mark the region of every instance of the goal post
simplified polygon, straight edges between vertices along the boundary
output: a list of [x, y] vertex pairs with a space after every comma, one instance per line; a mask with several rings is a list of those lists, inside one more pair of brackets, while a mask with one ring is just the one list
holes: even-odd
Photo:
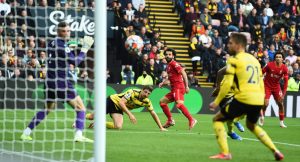
[[106, 1], [97, 1], [96, 6], [97, 9], [95, 13], [96, 28], [95, 35], [96, 44], [100, 46], [95, 50], [95, 62], [98, 62], [95, 65], [95, 98], [97, 98], [95, 101], [95, 110], [96, 114], [95, 123], [96, 124], [95, 131], [95, 137], [94, 152], [95, 158], [94, 162], [105, 162], [106, 144], [106, 129], [105, 125], [106, 119], [106, 79], [106, 75], [107, 61], [106, 63], [107, 57], [107, 53], [106, 49], [107, 41], [107, 20]]

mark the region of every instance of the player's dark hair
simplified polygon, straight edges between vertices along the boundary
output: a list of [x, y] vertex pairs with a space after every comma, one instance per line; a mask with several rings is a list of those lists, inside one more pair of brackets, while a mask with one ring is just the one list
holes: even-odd
[[284, 61], [284, 56], [283, 52], [279, 51], [275, 53], [273, 60], [275, 60], [276, 56], [277, 55], [281, 55]]
[[146, 89], [150, 91], [151, 92], [152, 92], [154, 88], [151, 86], [143, 86], [143, 88], [141, 89], [145, 90]]
[[67, 23], [68, 22], [63, 21], [58, 24], [58, 29], [57, 27], [58, 30], [66, 27], [70, 25]]
[[231, 33], [230, 37], [233, 41], [234, 43], [242, 45], [244, 48], [247, 46], [247, 40], [246, 36], [240, 33]]
[[175, 50], [171, 48], [167, 48], [164, 52], [164, 54], [165, 56], [167, 51], [173, 52], [172, 53], [175, 59], [176, 55], [176, 51]]

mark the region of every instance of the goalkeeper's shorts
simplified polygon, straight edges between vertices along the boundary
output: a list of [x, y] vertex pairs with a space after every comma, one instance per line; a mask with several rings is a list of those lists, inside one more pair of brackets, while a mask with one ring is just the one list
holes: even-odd
[[71, 89], [68, 89], [64, 91], [61, 90], [49, 89], [45, 91], [45, 98], [47, 102], [57, 102], [55, 101], [65, 102], [73, 100], [77, 95], [76, 91]]
[[49, 82], [45, 82], [45, 98], [47, 102], [57, 102], [55, 101], [65, 102], [73, 100], [78, 95], [73, 85], [69, 81], [65, 82], [59, 82], [47, 81]]

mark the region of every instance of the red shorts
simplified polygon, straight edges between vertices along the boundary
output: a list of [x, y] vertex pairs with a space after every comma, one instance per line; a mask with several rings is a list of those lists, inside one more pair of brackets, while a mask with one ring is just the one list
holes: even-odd
[[172, 89], [171, 92], [170, 92], [164, 96], [167, 98], [168, 98], [169, 101], [174, 102], [172, 101], [177, 101], [179, 100], [184, 101], [184, 99], [185, 89]]
[[273, 88], [275, 87], [271, 88], [270, 88], [266, 86], [265, 86], [265, 99], [270, 99], [270, 96], [273, 95], [274, 99], [277, 101], [282, 98], [283, 94], [281, 89], [280, 86]]

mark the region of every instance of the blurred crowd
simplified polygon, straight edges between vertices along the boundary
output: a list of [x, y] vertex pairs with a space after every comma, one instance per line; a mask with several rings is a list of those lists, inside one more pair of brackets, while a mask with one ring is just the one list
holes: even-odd
[[175, 3], [178, 11], [183, 22], [186, 36], [190, 37], [191, 43], [189, 49], [190, 56], [193, 63], [194, 73], [197, 73], [197, 61], [200, 61], [203, 69], [200, 75], [208, 75], [208, 82], [215, 82], [217, 71], [221, 68], [226, 65], [226, 61], [229, 56], [227, 52], [227, 47], [228, 37], [231, 32], [241, 32], [247, 37], [248, 45], [247, 51], [257, 58], [263, 68], [269, 61], [274, 61], [274, 54], [280, 50], [285, 56], [285, 63], [290, 72], [290, 78], [299, 82], [297, 75], [299, 74], [300, 54], [300, 46], [299, 42], [300, 36], [300, 6], [297, 0], [209, 0], [205, 3], [201, 3], [197, 0], [176, 0]]
[[[299, 70], [298, 68], [300, 61], [300, 12], [300, 6], [297, 0], [255, 0], [209, 0], [204, 4], [196, 0], [177, 0], [176, 6], [185, 25], [184, 27], [186, 36], [190, 37], [191, 42], [189, 51], [193, 62], [200, 61], [202, 65], [203, 69], [201, 73], [208, 76], [208, 81], [215, 82], [216, 72], [226, 64], [226, 58], [228, 58], [227, 49], [228, 36], [233, 32], [240, 32], [245, 34], [248, 40], [249, 45], [247, 51], [255, 56], [260, 62], [262, 67], [266, 65], [269, 61], [273, 61], [274, 53], [278, 51], [282, 51], [286, 57], [285, 62], [289, 69], [294, 71], [292, 76], [296, 76]], [[201, 59], [192, 59], [199, 56]], [[193, 64], [195, 70], [197, 64]]]
[[[296, 77], [299, 72], [300, 54], [299, 34], [300, 18], [300, 7], [297, 1], [284, 0], [280, 1], [246, 0], [209, 0], [205, 2], [196, 0], [173, 0], [175, 7], [181, 18], [181, 22], [184, 26], [185, 36], [190, 38], [189, 53], [193, 67], [193, 71], [189, 72], [191, 80], [196, 80], [195, 75], [203, 75], [208, 76], [207, 82], [215, 82], [217, 71], [226, 65], [226, 61], [230, 56], [227, 52], [227, 44], [229, 36], [231, 32], [242, 32], [247, 37], [248, 43], [247, 51], [257, 58], [263, 67], [270, 61], [274, 60], [274, 54], [278, 51], [282, 51], [285, 56], [285, 63], [288, 67], [291, 78], [295, 79], [298, 85], [299, 80]], [[124, 67], [121, 73], [122, 80], [121, 84], [146, 84], [156, 84], [160, 83], [165, 74], [166, 62], [163, 55], [164, 48], [167, 48], [167, 44], [160, 40], [160, 31], [155, 31], [150, 27], [155, 27], [155, 23], [149, 24], [148, 15], [145, 9], [145, 4], [141, 4], [135, 9], [130, 1], [120, 1], [114, 0], [109, 5], [109, 9], [114, 11], [116, 15], [117, 23], [123, 31], [122, 36], [124, 42], [130, 35], [138, 35], [144, 40], [144, 46], [140, 54], [128, 57], [135, 61]], [[199, 61], [202, 68], [202, 71], [197, 70], [199, 65]]]
[[[133, 4], [130, 0], [114, 0], [108, 4], [108, 9], [113, 10], [115, 14], [116, 24], [121, 30], [121, 35], [120, 35], [123, 45], [130, 36], [135, 35], [139, 36], [143, 42], [143, 48], [135, 53], [128, 52], [133, 47], [129, 46], [125, 50], [120, 52], [120, 55], [124, 55], [123, 60], [125, 64], [122, 68], [121, 75], [121, 81], [116, 83], [125, 84], [148, 85], [157, 85], [167, 79], [168, 79], [168, 75], [166, 71], [167, 63], [166, 59], [164, 57], [164, 50], [167, 49], [167, 44], [160, 39], [160, 30], [158, 29], [154, 30], [156, 24], [152, 22], [151, 26], [148, 17], [148, 13], [145, 9], [145, 2], [141, 1], [141, 2], [137, 4]], [[199, 87], [198, 80], [195, 78], [194, 73], [188, 73], [188, 78], [190, 86]], [[183, 67], [186, 66], [182, 64]]]
[[[297, 84], [299, 83], [298, 73], [300, 75], [299, 65], [300, 61], [300, 45], [299, 41], [300, 37], [300, 6], [296, 0], [209, 0], [205, 1], [191, 0], [172, 0], [175, 6], [175, 10], [179, 13], [181, 19], [179, 23], [184, 25], [184, 32], [185, 36], [190, 38], [189, 53], [193, 67], [193, 71], [189, 72], [189, 79], [191, 85], [199, 86], [195, 75], [204, 75], [208, 76], [208, 82], [215, 82], [216, 72], [221, 68], [226, 65], [226, 60], [229, 56], [226, 45], [231, 32], [242, 32], [247, 36], [248, 42], [248, 46], [247, 51], [255, 56], [260, 62], [262, 66], [273, 60], [274, 54], [278, 51], [282, 51], [285, 56], [285, 63], [289, 70], [290, 80], [294, 79]], [[39, 37], [36, 31], [35, 21], [31, 9], [37, 7], [46, 7], [50, 6], [59, 9], [75, 8], [79, 10], [88, 8], [94, 10], [95, 6], [95, 0], [0, 0], [0, 53], [1, 57], [0, 66], [0, 79], [17, 78], [22, 78], [30, 80], [42, 80], [45, 78], [46, 66], [46, 59], [47, 55], [46, 50], [47, 38], [43, 37]], [[123, 47], [127, 38], [133, 35], [138, 35], [143, 41], [144, 47], [134, 54], [128, 52], [129, 49], [125, 49], [122, 53], [125, 64], [122, 66], [121, 81], [112, 81], [113, 83], [130, 84], [151, 84], [156, 85], [167, 78], [166, 69], [167, 63], [163, 56], [164, 50], [168, 47], [166, 43], [160, 39], [160, 33], [159, 28], [155, 28], [155, 23], [149, 22], [148, 13], [145, 8], [145, 1], [140, 1], [137, 5], [130, 0], [107, 0], [107, 9], [113, 11], [115, 16], [115, 23], [121, 32], [120, 37]], [[79, 77], [88, 78], [86, 70], [70, 67], [70, 77], [75, 78]], [[199, 62], [203, 70], [198, 71]]]
[[[40, 36], [36, 30], [35, 22], [36, 18], [33, 15], [32, 11], [39, 7], [54, 7], [57, 9], [67, 9], [69, 8], [84, 9], [88, 8], [94, 10], [95, 6], [94, 0], [19, 0], [0, 0], [0, 54], [1, 58], [0, 65], [0, 79], [11, 79], [15, 78], [31, 80], [44, 80], [46, 73], [46, 58], [47, 56], [46, 49], [48, 38]], [[75, 65], [70, 65], [69, 72], [71, 77], [74, 81], [78, 78], [86, 79], [86, 70], [79, 70], [73, 67]]]
[[125, 55], [124, 59], [129, 58], [129, 61], [122, 61], [126, 64], [122, 68], [120, 84], [127, 84], [150, 85], [156, 85], [163, 81], [163, 80], [167, 78], [166, 68], [167, 64], [163, 52], [166, 47], [165, 42], [161, 41], [160, 36], [160, 31], [154, 31], [148, 19], [148, 14], [145, 9], [145, 3], [141, 3], [135, 6], [133, 5], [131, 1], [119, 1], [115, 0], [108, 4], [108, 9], [113, 10], [115, 14], [116, 24], [121, 30], [121, 35], [120, 35], [124, 47], [124, 44], [127, 38], [133, 35], [137, 35], [141, 38], [143, 43], [143, 47], [134, 53], [128, 52], [133, 47], [129, 46], [125, 48], [128, 48], [124, 50], [122, 55]]

